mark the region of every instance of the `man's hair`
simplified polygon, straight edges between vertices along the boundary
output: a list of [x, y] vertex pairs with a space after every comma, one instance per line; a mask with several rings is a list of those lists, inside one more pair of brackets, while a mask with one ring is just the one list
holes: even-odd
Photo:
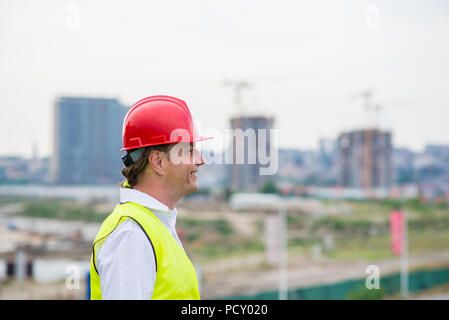
[[[143, 148], [144, 150], [139, 158], [132, 165], [125, 167], [121, 170], [121, 174], [125, 177], [129, 184], [132, 189], [137, 183], [139, 179], [143, 174], [148, 164], [148, 156], [152, 150], [157, 150], [168, 154], [169, 149], [172, 144], [163, 144], [161, 145], [149, 146]], [[131, 152], [137, 150], [135, 149], [130, 151], [129, 149], [128, 154]], [[123, 186], [124, 181], [118, 185]]]

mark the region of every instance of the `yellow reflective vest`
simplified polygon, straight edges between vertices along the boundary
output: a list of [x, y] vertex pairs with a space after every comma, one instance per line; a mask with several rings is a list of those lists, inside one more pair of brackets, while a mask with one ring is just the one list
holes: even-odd
[[102, 300], [101, 287], [101, 282], [96, 265], [96, 256], [107, 237], [112, 233], [115, 228], [127, 219], [132, 219], [142, 228], [148, 238], [148, 245], [152, 245], [156, 260], [156, 277], [152, 299], [165, 300], [195, 300], [200, 299], [197, 277], [194, 267], [185, 252], [161, 222], [148, 208], [133, 202], [128, 202], [116, 206], [112, 213], [105, 219], [94, 241], [90, 267], [91, 289], [91, 300]]

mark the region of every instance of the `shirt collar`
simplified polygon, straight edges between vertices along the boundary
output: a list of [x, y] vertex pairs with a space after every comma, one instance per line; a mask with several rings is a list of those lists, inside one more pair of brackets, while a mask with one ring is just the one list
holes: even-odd
[[177, 209], [170, 210], [167, 206], [158, 200], [151, 196], [147, 194], [137, 190], [126, 187], [124, 188], [120, 188], [120, 202], [122, 203], [129, 202], [133, 202], [141, 205], [146, 207], [151, 210], [152, 209], [162, 212], [168, 215], [173, 215], [176, 217], [177, 213]]

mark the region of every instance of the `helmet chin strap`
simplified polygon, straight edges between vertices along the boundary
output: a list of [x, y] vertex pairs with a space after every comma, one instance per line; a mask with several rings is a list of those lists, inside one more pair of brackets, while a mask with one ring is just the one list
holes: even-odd
[[122, 160], [124, 164], [126, 167], [130, 166], [136, 162], [140, 157], [142, 154], [144, 150], [144, 148], [141, 148], [137, 149], [127, 153], [126, 155], [122, 157]]

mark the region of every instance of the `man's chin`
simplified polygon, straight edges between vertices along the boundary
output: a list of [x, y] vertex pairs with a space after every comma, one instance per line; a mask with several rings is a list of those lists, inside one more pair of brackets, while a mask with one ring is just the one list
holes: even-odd
[[199, 187], [198, 183], [196, 183], [191, 185], [190, 186], [190, 187], [185, 195], [188, 195], [196, 192], [199, 188]]
[[192, 193], [197, 191], [199, 188], [199, 187], [198, 183], [195, 183], [193, 187], [194, 191], [193, 189]]

